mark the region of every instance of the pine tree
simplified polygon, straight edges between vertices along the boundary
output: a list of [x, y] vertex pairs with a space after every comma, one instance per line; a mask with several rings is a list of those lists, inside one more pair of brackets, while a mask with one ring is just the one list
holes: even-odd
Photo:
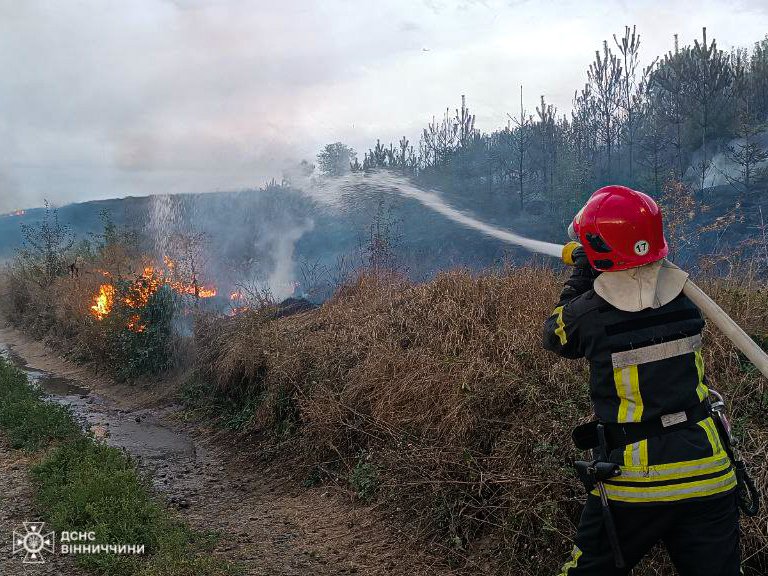
[[516, 117], [508, 116], [515, 124], [513, 144], [514, 148], [513, 152], [516, 162], [515, 174], [518, 182], [518, 190], [520, 210], [524, 211], [524, 183], [526, 171], [524, 164], [527, 155], [530, 136], [530, 128], [532, 124], [532, 117], [526, 114], [523, 104], [523, 87], [521, 84], [520, 89], [520, 116]]
[[732, 56], [732, 65], [733, 79], [731, 92], [732, 96], [732, 105], [736, 112], [735, 127], [734, 131], [739, 140], [727, 148], [728, 157], [739, 166], [739, 177], [736, 181], [740, 194], [748, 192], [756, 180], [760, 180], [765, 176], [760, 169], [761, 164], [768, 160], [768, 152], [761, 147], [756, 137], [765, 127], [760, 123], [754, 107], [753, 95], [757, 92], [754, 84], [758, 79], [750, 73], [747, 62], [748, 58], [745, 51], [736, 51]]
[[[628, 176], [631, 183], [634, 178], [634, 151], [638, 121], [639, 94], [638, 93], [637, 68], [639, 64], [640, 35], [636, 33], [636, 27], [632, 26], [631, 33], [629, 26], [626, 26], [624, 35], [620, 41], [614, 33], [613, 39], [623, 59], [623, 75], [621, 79], [622, 86], [621, 105], [625, 118], [621, 134], [628, 153]], [[651, 67], [643, 69], [643, 77], [650, 73]]]
[[708, 146], [713, 120], [725, 104], [725, 92], [732, 82], [732, 73], [729, 63], [728, 55], [717, 48], [715, 39], [709, 44], [707, 40], [706, 28], [703, 28], [703, 34], [702, 43], [695, 39], [693, 47], [687, 47], [683, 52], [683, 73], [688, 89], [688, 95], [696, 105], [691, 116], [700, 128], [701, 160], [697, 168], [699, 172], [700, 190], [704, 189], [706, 175], [710, 165], [710, 159], [708, 153]]
[[599, 50], [595, 52], [595, 61], [589, 66], [588, 79], [599, 120], [598, 128], [606, 150], [606, 176], [609, 181], [612, 177], [612, 158], [618, 126], [617, 112], [620, 106], [622, 69], [620, 61], [611, 51], [606, 40], [604, 41], [602, 56]]

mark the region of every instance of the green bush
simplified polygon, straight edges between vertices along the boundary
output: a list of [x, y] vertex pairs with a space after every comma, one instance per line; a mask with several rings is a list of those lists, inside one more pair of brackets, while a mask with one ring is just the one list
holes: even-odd
[[359, 498], [367, 502], [373, 499], [378, 488], [379, 478], [378, 469], [373, 463], [369, 461], [370, 456], [365, 453], [361, 453], [349, 476], [349, 483]]
[[[139, 376], [157, 374], [169, 368], [172, 364], [173, 322], [176, 307], [174, 294], [170, 287], [162, 286], [149, 297], [145, 306], [138, 308], [131, 308], [122, 303], [131, 285], [127, 282], [117, 283], [116, 289], [118, 296], [114, 309], [104, 321], [104, 326], [110, 345], [112, 370], [118, 380], [128, 380]], [[129, 323], [142, 327], [141, 330], [128, 328]]]
[[223, 428], [237, 431], [246, 429], [256, 411], [263, 403], [263, 393], [256, 388], [234, 387], [227, 389], [221, 389], [207, 382], [199, 374], [195, 374], [183, 384], [181, 391], [181, 401], [189, 409], [204, 417], [209, 418]]

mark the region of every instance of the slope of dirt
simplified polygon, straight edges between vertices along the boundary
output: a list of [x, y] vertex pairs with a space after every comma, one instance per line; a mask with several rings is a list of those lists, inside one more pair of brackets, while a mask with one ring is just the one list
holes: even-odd
[[[132, 453], [159, 492], [194, 529], [215, 531], [221, 536], [216, 552], [244, 565], [247, 574], [277, 576], [285, 575], [388, 574], [396, 575], [447, 574], [451, 572], [439, 563], [434, 551], [421, 550], [372, 506], [358, 506], [344, 493], [331, 487], [302, 488], [278, 466], [271, 468], [258, 460], [258, 446], [242, 446], [237, 440], [184, 421], [165, 384], [153, 388], [120, 385], [73, 364], [8, 326], [0, 326], [0, 339], [16, 363], [21, 365], [56, 401], [67, 404], [99, 437]], [[16, 489], [29, 495], [28, 481], [17, 473], [13, 480]], [[73, 568], [59, 565], [60, 574], [78, 574]], [[20, 456], [2, 453], [3, 462]], [[6, 529], [5, 511], [0, 529]], [[10, 523], [17, 521], [16, 514], [8, 517]], [[58, 385], [51, 390], [50, 381]]]

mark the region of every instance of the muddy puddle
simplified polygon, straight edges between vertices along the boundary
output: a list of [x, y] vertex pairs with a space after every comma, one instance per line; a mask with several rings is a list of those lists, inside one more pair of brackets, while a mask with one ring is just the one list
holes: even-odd
[[203, 448], [197, 446], [190, 436], [169, 424], [167, 419], [172, 417], [173, 409], [128, 411], [117, 408], [112, 402], [71, 380], [30, 367], [22, 357], [13, 351], [13, 347], [0, 342], [0, 355], [8, 360], [27, 374], [30, 385], [42, 390], [47, 400], [68, 407], [78, 421], [98, 439], [111, 446], [125, 450], [133, 456], [142, 471], [150, 477], [156, 490], [180, 507], [186, 507], [199, 491], [202, 482], [198, 464]]

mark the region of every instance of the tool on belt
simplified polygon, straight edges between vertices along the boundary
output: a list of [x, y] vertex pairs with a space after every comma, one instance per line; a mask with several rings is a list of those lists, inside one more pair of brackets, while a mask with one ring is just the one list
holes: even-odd
[[709, 392], [715, 397], [715, 401], [711, 405], [711, 412], [723, 445], [734, 467], [737, 481], [737, 492], [739, 509], [747, 516], [752, 517], [758, 514], [760, 506], [760, 495], [752, 479], [749, 475], [744, 462], [738, 458], [737, 448], [738, 440], [733, 436], [731, 427], [725, 412], [725, 403], [722, 395], [710, 388]]
[[716, 424], [723, 446], [731, 461], [736, 475], [738, 503], [740, 509], [746, 516], [756, 516], [759, 510], [759, 493], [748, 473], [744, 462], [738, 458], [736, 451], [737, 443], [726, 415], [723, 397], [717, 391], [710, 389], [714, 402], [706, 400], [687, 410], [665, 415], [647, 421], [628, 423], [604, 423], [596, 420], [576, 427], [572, 434], [574, 443], [580, 450], [591, 450], [595, 460], [573, 462], [578, 476], [589, 494], [597, 487], [601, 502], [606, 530], [618, 569], [625, 566], [606, 491], [603, 483], [621, 474], [621, 465], [607, 461], [611, 451], [649, 438], [661, 436], [692, 425], [711, 416]]
[[606, 490], [604, 485], [604, 481], [620, 475], [621, 471], [618, 464], [608, 462], [608, 453], [604, 425], [598, 421], [594, 428], [597, 441], [596, 446], [590, 447], [597, 458], [589, 462], [585, 461], [578, 461], [574, 462], [577, 473], [589, 494], [596, 487], [600, 497], [603, 519], [611, 547], [613, 551], [616, 568], [624, 568], [625, 564], [612, 515]]

